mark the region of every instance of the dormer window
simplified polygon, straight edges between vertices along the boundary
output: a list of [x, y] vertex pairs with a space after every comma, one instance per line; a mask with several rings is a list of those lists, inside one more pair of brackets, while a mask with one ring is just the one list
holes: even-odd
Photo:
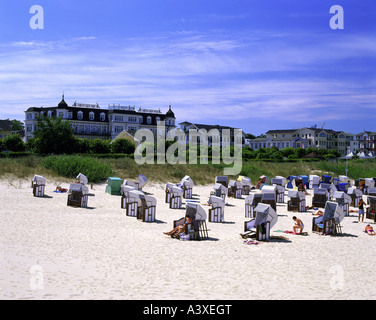
[[83, 118], [83, 112], [81, 111], [80, 110], [77, 114], [77, 116], [78, 120], [82, 120]]
[[105, 113], [101, 113], [100, 115], [100, 119], [101, 121], [105, 121]]
[[89, 120], [94, 120], [94, 112], [90, 112], [89, 115]]
[[152, 123], [152, 119], [149, 115], [147, 118], [147, 124], [151, 125], [150, 124]]

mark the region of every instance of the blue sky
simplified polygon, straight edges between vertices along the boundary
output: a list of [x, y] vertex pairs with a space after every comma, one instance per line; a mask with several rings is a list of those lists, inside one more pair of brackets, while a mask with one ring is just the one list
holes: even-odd
[[[195, 0], [140, 0], [134, 1], [108, 0], [104, 1], [90, 0], [46, 0], [20, 1], [0, 0], [0, 119], [8, 118], [24, 120], [24, 111], [31, 106], [56, 106], [64, 90], [67, 103], [99, 103], [103, 109], [109, 104], [135, 105], [167, 111], [170, 102], [178, 122], [189, 121], [198, 123], [230, 125], [257, 135], [272, 129], [297, 128], [316, 125], [331, 129], [358, 133], [365, 129], [376, 131], [376, 0], [233, 0], [229, 1]], [[343, 7], [345, 16], [345, 30], [333, 30], [329, 27], [330, 7], [338, 4]], [[44, 30], [32, 30], [29, 25], [31, 5], [42, 5], [44, 12]]]

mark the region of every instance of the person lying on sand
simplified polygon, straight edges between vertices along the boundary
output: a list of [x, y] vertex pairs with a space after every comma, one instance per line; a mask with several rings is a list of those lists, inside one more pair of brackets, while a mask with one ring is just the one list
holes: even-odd
[[369, 223], [365, 228], [365, 232], [370, 235], [375, 235], [375, 233], [372, 226], [371, 227]]
[[323, 211], [319, 210], [315, 213], [312, 213], [312, 215], [322, 216], [324, 214]]
[[67, 192], [68, 190], [65, 188], [63, 188], [59, 186], [57, 186], [55, 191], [63, 192]]

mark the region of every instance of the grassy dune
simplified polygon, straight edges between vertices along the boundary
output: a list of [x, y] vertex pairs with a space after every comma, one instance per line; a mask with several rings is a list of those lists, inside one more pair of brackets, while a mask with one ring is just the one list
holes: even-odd
[[[168, 164], [162, 165], [137, 165], [133, 159], [126, 158], [114, 159], [99, 159], [91, 158], [87, 159], [75, 156], [60, 156], [50, 157], [29, 156], [14, 159], [8, 158], [0, 158], [0, 179], [12, 176], [19, 179], [31, 179], [34, 173], [60, 181], [71, 181], [78, 174], [77, 170], [86, 174], [89, 170], [92, 178], [88, 175], [89, 181], [96, 182], [104, 182], [108, 176], [116, 176], [122, 178], [134, 179], [141, 173], [145, 174], [150, 181], [165, 183], [180, 181], [183, 176], [188, 175], [198, 184], [213, 184], [215, 176], [223, 175], [223, 165], [172, 165]], [[333, 176], [345, 175], [346, 162], [301, 162], [285, 163], [254, 161], [244, 161], [242, 170], [240, 174], [250, 177], [255, 184], [259, 176], [266, 175], [271, 178], [277, 175], [286, 177], [290, 175], [329, 174]], [[371, 177], [376, 177], [376, 161], [368, 161], [354, 160], [348, 162], [348, 176], [352, 179]]]

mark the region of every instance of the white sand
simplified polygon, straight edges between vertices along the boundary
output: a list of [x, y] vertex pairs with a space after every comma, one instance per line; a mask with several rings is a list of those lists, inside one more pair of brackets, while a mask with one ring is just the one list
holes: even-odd
[[[363, 233], [366, 223], [355, 223], [358, 214], [352, 213], [342, 221], [343, 237], [322, 236], [311, 232], [312, 212], [300, 213], [287, 212], [286, 204], [278, 204], [277, 212], [280, 218], [270, 234], [284, 239], [275, 239], [255, 245], [245, 245], [239, 234], [244, 231], [244, 199], [226, 198], [225, 223], [208, 223], [210, 241], [181, 241], [165, 236], [162, 232], [171, 230], [173, 221], [184, 216], [185, 210], [172, 210], [164, 202], [164, 185], [148, 183], [143, 190], [158, 198], [156, 223], [144, 223], [126, 215], [120, 204], [120, 197], [105, 194], [105, 184], [95, 185], [89, 198], [88, 209], [67, 207], [67, 194], [53, 193], [57, 183], [47, 180], [46, 198], [33, 197], [29, 181], [18, 181], [12, 184], [3, 180], [0, 184], [0, 299], [7, 299], [219, 299], [223, 300], [284, 299], [371, 299], [376, 292], [374, 266], [376, 262], [375, 245], [376, 238]], [[274, 232], [278, 230], [292, 230], [293, 214], [304, 221], [308, 237]], [[194, 198], [205, 204], [213, 186], [194, 186]], [[37, 277], [42, 280], [36, 288], [32, 285]], [[42, 269], [38, 276], [32, 266]], [[311, 204], [311, 196], [307, 196], [307, 205]]]

